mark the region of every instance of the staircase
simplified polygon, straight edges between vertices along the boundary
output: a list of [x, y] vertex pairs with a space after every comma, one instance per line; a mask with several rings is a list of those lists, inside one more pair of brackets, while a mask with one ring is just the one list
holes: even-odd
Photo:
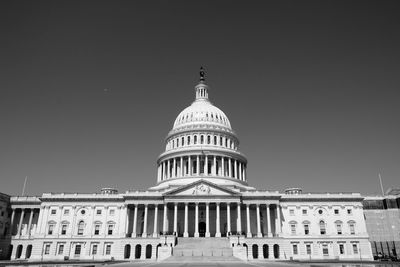
[[173, 249], [173, 256], [166, 260], [171, 261], [183, 261], [188, 260], [205, 261], [209, 260], [218, 261], [237, 261], [237, 259], [233, 257], [233, 252], [231, 246], [230, 248], [229, 239], [225, 238], [190, 238], [178, 238], [177, 245]]

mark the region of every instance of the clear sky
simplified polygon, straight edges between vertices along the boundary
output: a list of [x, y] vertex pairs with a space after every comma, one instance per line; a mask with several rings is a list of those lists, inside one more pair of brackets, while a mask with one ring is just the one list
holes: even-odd
[[211, 101], [226, 113], [241, 142], [240, 150], [248, 156], [248, 178], [250, 185], [260, 189], [283, 190], [288, 187], [299, 187], [308, 192], [357, 192], [372, 194], [380, 192], [378, 174], [382, 173], [385, 189], [400, 186], [400, 86], [400, 1], [144, 1], [0, 1], [0, 191], [12, 195], [21, 194], [24, 178], [28, 176], [27, 195], [40, 195], [44, 192], [98, 192], [101, 187], [115, 187], [122, 191], [147, 188], [156, 184], [156, 159], [164, 149], [164, 140], [177, 115], [194, 100], [194, 87], [198, 81], [199, 66], [205, 66]]

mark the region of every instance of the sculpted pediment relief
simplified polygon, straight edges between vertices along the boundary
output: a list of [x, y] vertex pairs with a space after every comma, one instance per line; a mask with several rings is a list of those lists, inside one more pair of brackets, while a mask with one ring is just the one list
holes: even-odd
[[169, 192], [165, 195], [174, 196], [231, 196], [238, 195], [240, 194], [232, 190], [206, 181], [200, 181], [191, 184], [180, 187]]

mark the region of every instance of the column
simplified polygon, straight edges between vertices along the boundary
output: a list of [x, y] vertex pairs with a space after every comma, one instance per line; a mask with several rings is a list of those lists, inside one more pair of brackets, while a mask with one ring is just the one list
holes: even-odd
[[191, 176], [192, 174], [191, 158], [191, 157], [190, 155], [188, 158], [188, 175]]
[[221, 237], [220, 226], [220, 203], [217, 202], [216, 205], [216, 232], [215, 237]]
[[228, 163], [228, 177], [232, 178], [232, 162], [231, 158], [229, 158]]
[[271, 223], [270, 208], [269, 206], [271, 205], [267, 204], [266, 205], [266, 213], [267, 227], [268, 229], [267, 236], [270, 237], [272, 236], [271, 227]]
[[135, 206], [134, 213], [133, 226], [133, 230], [131, 236], [132, 237], [136, 237], [137, 235], [137, 218], [138, 208], [138, 204], [133, 205]]
[[235, 158], [234, 163], [234, 178], [237, 179], [238, 179], [237, 165], [237, 161]]
[[276, 205], [277, 217], [277, 235], [280, 236], [281, 230], [281, 225], [280, 210], [280, 206], [278, 205]]
[[171, 177], [174, 178], [176, 177], [176, 169], [177, 165], [176, 162], [176, 158], [173, 158], [173, 160], [172, 173]]
[[227, 203], [227, 233], [228, 237], [231, 231], [231, 220], [230, 207], [230, 203]]
[[240, 203], [238, 203], [237, 206], [237, 230], [238, 234], [242, 235], [241, 234], [242, 232], [241, 223], [241, 210]]
[[166, 169], [165, 165], [166, 165], [165, 161], [163, 162], [162, 163], [162, 180], [165, 180], [166, 178]]
[[246, 181], [246, 169], [247, 167], [245, 163], [243, 166], [243, 181]]
[[15, 209], [12, 209], [11, 219], [10, 223], [10, 227], [9, 231], [11, 236], [13, 235], [14, 224], [15, 212], [16, 214]]
[[168, 231], [167, 218], [167, 205], [165, 202], [164, 206], [163, 221], [163, 232], [165, 235]]
[[200, 163], [199, 156], [197, 156], [196, 161], [197, 159], [196, 166], [196, 171], [198, 177], [200, 173]]
[[256, 204], [257, 221], [257, 237], [262, 237], [261, 229], [260, 220], [260, 213], [259, 204]]
[[221, 173], [222, 175], [219, 176], [225, 177], [225, 168], [224, 157], [221, 157]]
[[22, 209], [21, 212], [21, 216], [19, 222], [17, 235], [21, 235], [21, 232], [23, 220], [25, 212], [25, 209]]
[[184, 232], [183, 236], [186, 237], [190, 236], [188, 234], [188, 203], [185, 203], [185, 211]]
[[170, 159], [168, 159], [167, 164], [167, 178], [168, 180], [171, 176], [170, 169]]
[[206, 230], [205, 237], [210, 237], [209, 224], [209, 203], [206, 203]]
[[[30, 214], [27, 230], [26, 232], [30, 237], [31, 233], [31, 227], [34, 211], [34, 209], [30, 209]], [[61, 223], [61, 220], [60, 221]]]
[[127, 211], [126, 209], [127, 215], [126, 213], [125, 232], [125, 237], [128, 236], [129, 229], [129, 225], [130, 209], [128, 205], [127, 207]]
[[153, 237], [157, 237], [158, 235], [158, 208], [158, 204], [155, 204], [154, 214], [154, 218], [153, 233]]
[[174, 203], [174, 233], [177, 237], [178, 236], [177, 229], [177, 213], [178, 203]]
[[199, 203], [196, 202], [195, 205], [195, 230], [194, 237], [199, 237], [198, 224], [198, 212], [199, 210], [198, 211], [199, 206], [198, 208]]
[[216, 156], [213, 156], [213, 173], [212, 173], [215, 177], [217, 174], [217, 161]]
[[144, 222], [143, 229], [142, 237], [147, 237], [147, 225], [148, 209], [148, 204], [145, 204], [144, 218]]
[[208, 157], [206, 154], [205, 158], [204, 171], [204, 175], [208, 175], [209, 174], [208, 171]]
[[180, 159], [180, 177], [183, 177], [184, 175], [183, 159], [183, 158], [182, 156]]
[[239, 162], [239, 166], [238, 179], [243, 180], [242, 177], [242, 164], [243, 163]]
[[37, 234], [41, 234], [41, 231], [42, 223], [45, 211], [45, 207], [43, 206], [40, 207], [38, 222], [36, 228], [36, 232]]
[[251, 229], [250, 220], [250, 204], [246, 204], [246, 208], [247, 224], [247, 237], [252, 237]]

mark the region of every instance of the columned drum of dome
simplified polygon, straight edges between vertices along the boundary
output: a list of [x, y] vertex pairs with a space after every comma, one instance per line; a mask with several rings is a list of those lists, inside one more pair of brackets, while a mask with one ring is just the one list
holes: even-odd
[[173, 127], [167, 135], [165, 143], [165, 150], [159, 157], [157, 161], [157, 186], [151, 188], [158, 190], [164, 188], [178, 186], [196, 181], [200, 179], [207, 180], [217, 184], [229, 186], [238, 186], [248, 189], [246, 173], [247, 167], [247, 159], [239, 150], [239, 140], [232, 128], [229, 120], [225, 113], [209, 101], [209, 87], [205, 82], [204, 72], [195, 88], [195, 99], [193, 103], [182, 111], [176, 118]]

